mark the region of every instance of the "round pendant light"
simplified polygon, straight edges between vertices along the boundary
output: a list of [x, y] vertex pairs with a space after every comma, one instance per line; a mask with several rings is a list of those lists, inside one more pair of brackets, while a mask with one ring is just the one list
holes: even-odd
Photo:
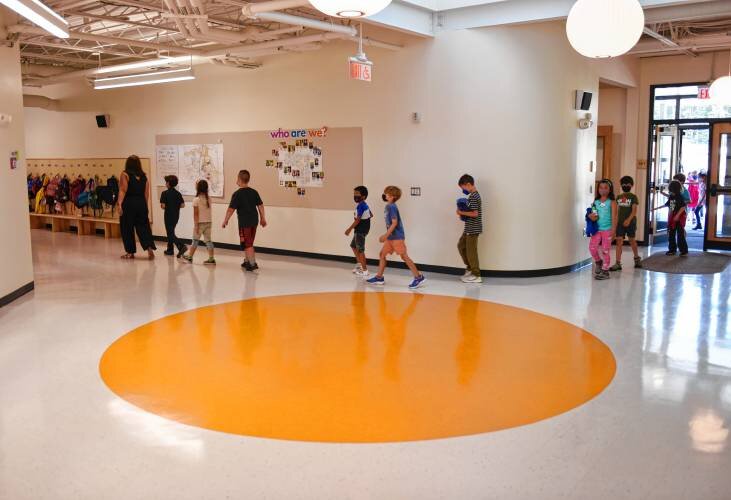
[[586, 57], [597, 58], [617, 57], [626, 53], [633, 48], [643, 33], [645, 19], [643, 10], [638, 0], [577, 0], [569, 14], [566, 27], [568, 39], [575, 50]]
[[391, 2], [391, 0], [309, 0], [312, 6], [323, 13], [333, 17], [350, 18], [354, 18], [367, 17], [375, 14], [386, 8]]
[[729, 54], [729, 71], [727, 76], [724, 76], [717, 79], [712, 83], [709, 90], [710, 98], [715, 102], [719, 104], [727, 104], [731, 105], [731, 51]]

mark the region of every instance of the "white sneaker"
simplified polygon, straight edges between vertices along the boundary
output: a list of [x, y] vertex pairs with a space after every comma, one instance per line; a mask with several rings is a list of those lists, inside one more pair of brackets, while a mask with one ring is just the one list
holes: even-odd
[[463, 277], [462, 276], [461, 281], [465, 283], [482, 283], [483, 281], [481, 276], [476, 276], [471, 274]]
[[356, 272], [355, 271], [356, 276], [362, 278], [366, 278], [370, 277], [370, 273], [368, 270], [364, 270], [360, 269]]
[[363, 271], [360, 265], [357, 265], [352, 271], [353, 274], [357, 274]]
[[466, 270], [462, 277], [468, 277], [472, 275], [471, 271], [470, 270]]

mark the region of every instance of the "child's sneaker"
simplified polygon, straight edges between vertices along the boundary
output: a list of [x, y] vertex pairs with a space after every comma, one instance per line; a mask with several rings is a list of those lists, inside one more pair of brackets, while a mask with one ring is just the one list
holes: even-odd
[[603, 270], [602, 270], [597, 274], [595, 275], [595, 279], [598, 280], [605, 280], [610, 279], [610, 276], [609, 271]]
[[664, 254], [667, 256], [675, 256], [676, 254], [676, 252], [674, 251], [668, 251]]
[[357, 275], [358, 274], [362, 271], [362, 267], [359, 265], [352, 270], [352, 273]]
[[258, 271], [259, 269], [259, 267], [257, 263], [253, 263], [255, 264], [250, 264], [249, 268], [248, 270], [252, 272]]
[[641, 257], [635, 257], [634, 260], [634, 267], [638, 269], [642, 268], [643, 266]]
[[464, 278], [468, 277], [472, 275], [472, 273], [470, 269], [467, 269], [463, 275], [462, 278]]
[[185, 254], [180, 257], [186, 262], [191, 263], [193, 262], [193, 257], [190, 256], [186, 254]]
[[418, 288], [424, 284], [426, 280], [425, 276], [424, 275], [420, 275], [419, 277], [413, 279], [413, 281], [409, 284], [408, 288], [413, 290]]
[[472, 274], [469, 274], [471, 275], [462, 278], [461, 281], [465, 283], [482, 283], [483, 281], [481, 276], [476, 276]]
[[249, 260], [245, 260], [241, 265], [241, 267], [247, 271], [250, 271], [251, 265], [248, 261]]
[[371, 278], [366, 280], [366, 283], [373, 285], [381, 286], [385, 284], [385, 278], [381, 276], [375, 276]]
[[595, 261], [594, 266], [594, 274], [597, 275], [601, 273], [603, 265], [603, 262], [601, 261]]
[[203, 264], [210, 265], [215, 265], [216, 263], [216, 262], [215, 258], [211, 257], [204, 261]]
[[369, 271], [367, 270], [360, 269], [355, 273], [357, 277], [364, 278], [368, 278], [370, 275]]
[[618, 262], [613, 265], [613, 266], [610, 267], [609, 271], [614, 272], [620, 271], [622, 270], [622, 266], [620, 262]]
[[184, 254], [185, 255], [188, 249], [188, 247], [187, 246], [183, 246], [179, 251], [177, 255], [177, 258], [181, 258]]
[[686, 257], [688, 256], [688, 252], [680, 252], [680, 256], [682, 257]]

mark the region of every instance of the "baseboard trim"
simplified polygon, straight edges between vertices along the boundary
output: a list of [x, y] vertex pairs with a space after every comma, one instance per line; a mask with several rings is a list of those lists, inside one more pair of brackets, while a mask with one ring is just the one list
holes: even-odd
[[[485, 277], [510, 278], [528, 278], [554, 276], [572, 273], [592, 263], [590, 258], [571, 265], [555, 268], [527, 270], [482, 270], [481, 275]], [[316, 259], [348, 263], [354, 263], [354, 258], [349, 256], [315, 253], [257, 246], [256, 251], [263, 254]], [[416, 263], [418, 268], [426, 272], [454, 275], [460, 275], [464, 274], [464, 268]], [[222, 249], [240, 251], [240, 245], [214, 242], [214, 247]], [[406, 265], [399, 261], [388, 261], [388, 268], [407, 269]], [[377, 259], [367, 259], [368, 265], [377, 266], [379, 262]], [[166, 242], [167, 238], [163, 236], [154, 236], [155, 241]], [[191, 239], [180, 239], [187, 244], [191, 244]]]
[[6, 306], [15, 300], [28, 293], [34, 290], [34, 283], [32, 280], [31, 282], [0, 298], [0, 307]]

